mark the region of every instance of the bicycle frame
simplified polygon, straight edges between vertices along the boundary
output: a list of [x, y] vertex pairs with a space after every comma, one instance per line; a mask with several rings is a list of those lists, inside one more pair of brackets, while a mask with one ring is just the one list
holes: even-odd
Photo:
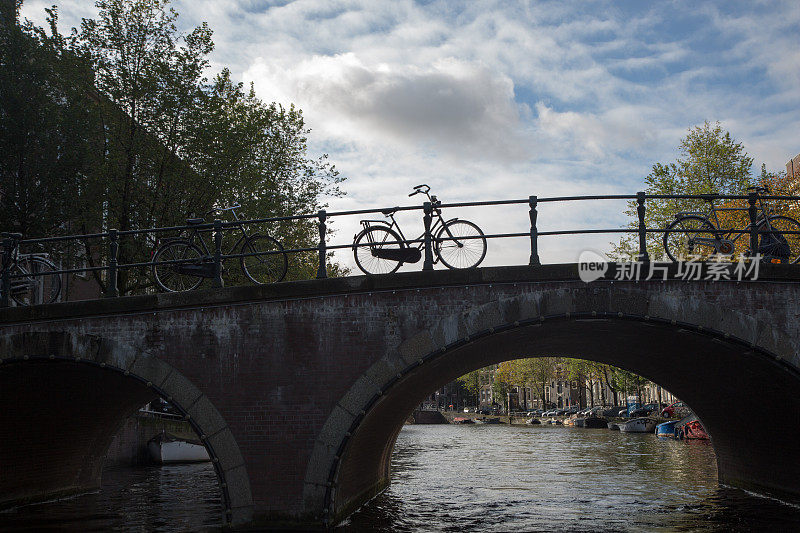
[[[198, 234], [205, 232], [213, 232], [213, 229], [201, 229], [193, 228], [187, 238], [188, 242], [193, 244], [198, 240], [204, 254], [205, 258], [210, 257], [213, 255], [206, 243], [206, 241]], [[240, 244], [247, 240], [251, 236], [247, 234], [243, 223], [235, 226], [241, 230], [242, 234], [224, 255], [232, 255], [239, 248]], [[234, 209], [235, 208], [226, 208], [219, 211], [231, 210], [235, 221], [240, 221]]]
[[[752, 222], [747, 225], [743, 230], [729, 229], [722, 228], [718, 215], [721, 212], [749, 212], [749, 208], [745, 207], [717, 207], [713, 205], [713, 198], [708, 201], [711, 202], [711, 207], [709, 212], [682, 212], [678, 214], [679, 217], [687, 215], [697, 215], [703, 217], [711, 223], [715, 237], [714, 239], [699, 237], [695, 237], [694, 241], [701, 243], [711, 244], [716, 247], [719, 242], [725, 240], [735, 243], [740, 238], [744, 235], [749, 235], [752, 226]], [[758, 200], [760, 212], [760, 218], [757, 218], [756, 223], [763, 222], [767, 227], [767, 231], [771, 231], [772, 227], [769, 221], [769, 212], [765, 204], [763, 199], [759, 197]]]
[[[384, 220], [362, 220], [361, 223], [365, 229], [371, 227], [371, 224], [379, 224], [388, 226], [391, 229], [395, 229], [401, 238], [401, 245], [410, 248], [414, 247], [421, 250], [424, 246], [424, 242], [425, 232], [419, 235], [411, 245], [405, 235], [394, 217], [394, 213], [389, 211], [386, 215], [391, 222]], [[434, 208], [435, 220], [431, 226], [429, 234], [434, 235], [440, 228], [445, 227], [446, 222], [443, 217], [440, 209]], [[439, 259], [438, 254], [433, 260], [434, 264], [438, 263]]]

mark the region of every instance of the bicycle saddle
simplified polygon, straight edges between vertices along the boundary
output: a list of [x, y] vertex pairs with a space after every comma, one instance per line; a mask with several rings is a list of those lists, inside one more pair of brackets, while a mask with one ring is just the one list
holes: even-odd
[[191, 219], [186, 219], [187, 226], [188, 225], [193, 225], [205, 223], [203, 218], [193, 218]]
[[381, 213], [387, 216], [394, 214], [399, 208], [400, 207], [394, 207], [392, 208], [384, 209], [380, 212], [383, 212]]

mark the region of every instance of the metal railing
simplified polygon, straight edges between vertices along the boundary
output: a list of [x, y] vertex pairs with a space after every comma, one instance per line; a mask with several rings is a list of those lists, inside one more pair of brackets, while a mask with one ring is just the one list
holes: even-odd
[[[120, 271], [164, 265], [186, 263], [197, 260], [145, 261], [119, 263], [120, 241], [125, 238], [147, 236], [153, 238], [154, 244], [159, 235], [190, 230], [214, 232], [213, 246], [210, 250], [213, 261], [212, 287], [223, 287], [222, 262], [229, 259], [276, 254], [299, 254], [316, 252], [318, 260], [316, 279], [327, 278], [327, 256], [330, 251], [356, 248], [354, 243], [340, 244], [328, 244], [327, 224], [329, 220], [340, 217], [382, 214], [387, 208], [327, 212], [323, 209], [313, 214], [230, 221], [215, 220], [206, 223], [123, 231], [113, 229], [97, 233], [26, 239], [17, 234], [2, 233], [2, 263], [0, 279], [0, 307], [9, 307], [13, 279], [28, 276], [60, 275], [102, 272], [106, 273], [106, 288], [103, 297], [119, 297], [118, 280]], [[520, 205], [527, 205], [530, 228], [527, 232], [491, 233], [471, 238], [499, 239], [516, 238], [528, 238], [530, 243], [529, 266], [540, 266], [539, 239], [545, 236], [604, 234], [638, 234], [638, 257], [643, 261], [649, 261], [647, 234], [666, 232], [666, 228], [646, 228], [645, 219], [648, 200], [748, 200], [749, 229], [718, 228], [725, 232], [749, 232], [750, 250], [757, 250], [759, 237], [757, 201], [799, 202], [800, 196], [778, 196], [753, 193], [746, 195], [649, 195], [641, 191], [632, 195], [601, 195], [542, 197], [533, 195], [523, 199], [432, 204], [429, 200], [421, 205], [392, 207], [393, 212], [422, 211], [425, 231], [421, 239], [386, 242], [382, 244], [423, 244], [424, 254], [423, 270], [433, 270], [431, 219], [435, 209]], [[561, 202], [608, 201], [609, 200], [636, 201], [637, 227], [617, 228], [595, 228], [539, 231], [539, 205]], [[224, 254], [221, 249], [224, 232], [245, 226], [304, 221], [315, 220], [319, 236], [316, 246], [264, 252]], [[91, 240], [104, 241], [106, 249], [104, 264], [60, 269], [54, 271], [13, 275], [11, 269], [15, 252], [21, 247], [35, 247], [42, 248], [71, 242], [81, 245]]]

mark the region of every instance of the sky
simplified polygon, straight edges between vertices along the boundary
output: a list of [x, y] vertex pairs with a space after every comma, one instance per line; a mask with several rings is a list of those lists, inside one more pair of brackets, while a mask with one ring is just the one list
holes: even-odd
[[[210, 75], [228, 66], [235, 80], [253, 84], [260, 99], [299, 106], [310, 128], [309, 155], [326, 153], [344, 178], [345, 197], [329, 199], [329, 211], [416, 204], [420, 197], [407, 198], [414, 184], [427, 183], [442, 201], [453, 202], [589, 194], [632, 194], [643, 188], [643, 180], [656, 162], [675, 161], [680, 140], [692, 126], [718, 121], [755, 158], [754, 171], [763, 163], [771, 170], [781, 170], [800, 150], [800, 31], [799, 1], [525, 1], [328, 1], [189, 0], [173, 2], [182, 32], [206, 21], [215, 32]], [[540, 230], [616, 227], [625, 225], [624, 202], [604, 202], [543, 205], [538, 216]], [[528, 231], [527, 206], [452, 209], [444, 214], [474, 220], [487, 233]], [[613, 236], [541, 237], [540, 252], [543, 263], [574, 262], [583, 249], [606, 250]], [[97, 13], [91, 1], [27, 0], [21, 16], [43, 24], [45, 6], [58, 5], [62, 33]], [[491, 240], [484, 265], [527, 264], [530, 250], [526, 239]], [[332, 219], [335, 244], [350, 243], [360, 218]], [[423, 231], [419, 213], [397, 216], [408, 238]], [[352, 267], [351, 254], [339, 252], [336, 259]]]

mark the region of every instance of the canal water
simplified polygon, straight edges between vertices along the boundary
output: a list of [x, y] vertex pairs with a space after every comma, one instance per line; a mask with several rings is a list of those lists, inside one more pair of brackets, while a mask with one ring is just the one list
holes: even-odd
[[[375, 531], [649, 531], [800, 531], [800, 508], [717, 485], [714, 450], [709, 444], [656, 439], [652, 434], [623, 434], [617, 431], [541, 426], [471, 425], [406, 425], [399, 436], [393, 457], [392, 486], [352, 515], [337, 531], [346, 532]], [[52, 528], [70, 531], [195, 531], [216, 529], [221, 512], [216, 477], [210, 464], [105, 470], [101, 492], [61, 501], [19, 508], [0, 513], [0, 530], [35, 531]]]

